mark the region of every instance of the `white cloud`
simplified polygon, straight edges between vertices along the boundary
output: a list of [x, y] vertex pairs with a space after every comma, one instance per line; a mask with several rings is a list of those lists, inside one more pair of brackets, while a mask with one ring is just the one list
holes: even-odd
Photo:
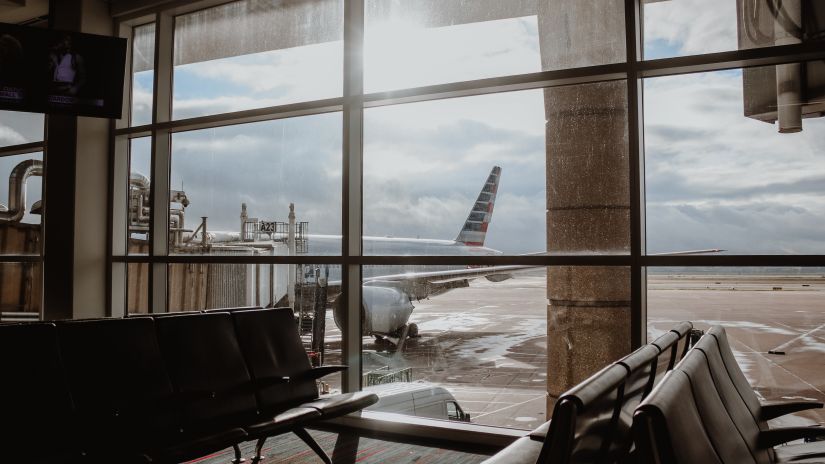
[[825, 221], [825, 160], [822, 155], [825, 144], [825, 119], [804, 120], [804, 132], [796, 134], [778, 134], [776, 126], [744, 116], [741, 72], [736, 71], [699, 74], [650, 79], [645, 82], [647, 202], [647, 231], [649, 252], [718, 247], [741, 253], [821, 253], [825, 248], [825, 238], [818, 233]]
[[342, 96], [342, 83], [343, 63], [341, 42], [325, 43], [246, 55], [184, 65], [175, 67], [174, 115], [178, 118], [199, 116]]
[[0, 125], [0, 146], [4, 146], [20, 144], [27, 142], [24, 136], [13, 129], [2, 125]]
[[679, 55], [698, 54], [732, 50], [737, 49], [737, 34], [736, 1], [704, 0], [671, 0], [666, 2], [646, 3], [644, 9], [644, 36], [646, 42], [660, 40], [677, 49]]
[[536, 16], [431, 28], [425, 28], [410, 21], [395, 19], [374, 24], [369, 24], [365, 36], [365, 87], [367, 92], [373, 92], [513, 74], [536, 72], [541, 70]]

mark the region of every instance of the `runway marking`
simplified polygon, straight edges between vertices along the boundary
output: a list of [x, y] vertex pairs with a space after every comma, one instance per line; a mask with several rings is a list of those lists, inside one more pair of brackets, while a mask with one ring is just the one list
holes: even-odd
[[777, 368], [784, 371], [812, 389], [825, 397], [825, 392], [824, 392], [796, 374], [764, 355], [763, 353], [754, 349], [742, 341], [737, 339], [736, 341], [747, 348], [747, 349], [756, 354]]
[[476, 415], [475, 417], [476, 421], [478, 418], [493, 414], [495, 414], [508, 409], [515, 407], [520, 406], [525, 404], [539, 399], [544, 400], [546, 399], [546, 395], [542, 395], [522, 402], [513, 404], [493, 411]]
[[[793, 343], [810, 335], [814, 332], [816, 332], [824, 328], [825, 328], [825, 324], [823, 324], [807, 332], [803, 333], [796, 337], [768, 351], [784, 351], [784, 347], [785, 348]], [[819, 337], [813, 336], [817, 339]]]

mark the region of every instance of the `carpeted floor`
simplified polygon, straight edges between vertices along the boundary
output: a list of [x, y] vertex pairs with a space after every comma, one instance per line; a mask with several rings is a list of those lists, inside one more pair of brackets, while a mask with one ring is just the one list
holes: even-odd
[[[435, 464], [439, 463], [452, 464], [473, 464], [481, 462], [489, 456], [453, 450], [392, 441], [355, 435], [351, 433], [342, 434], [311, 430], [309, 432], [326, 452], [331, 456], [335, 464], [365, 463], [400, 464]], [[296, 435], [291, 433], [268, 439], [264, 448], [262, 464], [288, 463], [303, 464], [316, 464], [322, 462], [315, 453], [306, 446]], [[232, 449], [189, 462], [189, 464], [229, 464], [233, 456]], [[254, 453], [254, 442], [243, 443], [241, 448], [248, 464]]]

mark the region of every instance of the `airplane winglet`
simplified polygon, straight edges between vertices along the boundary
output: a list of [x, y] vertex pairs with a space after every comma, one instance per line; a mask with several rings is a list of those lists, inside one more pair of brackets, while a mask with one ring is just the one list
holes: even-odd
[[482, 189], [463, 226], [455, 240], [468, 246], [484, 246], [487, 231], [492, 215], [501, 174], [501, 168], [494, 165]]

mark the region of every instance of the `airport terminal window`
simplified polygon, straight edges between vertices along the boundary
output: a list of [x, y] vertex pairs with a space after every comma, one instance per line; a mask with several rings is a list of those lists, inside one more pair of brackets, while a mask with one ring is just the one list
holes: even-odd
[[[247, 249], [251, 255], [341, 255], [341, 113], [325, 114], [178, 133], [172, 136], [172, 146], [170, 216], [170, 241], [173, 253], [244, 254]], [[290, 213], [295, 216], [295, 248], [288, 247]], [[210, 240], [208, 247], [202, 247], [203, 226]]]
[[825, 170], [825, 119], [818, 117], [825, 108], [822, 90], [825, 79], [825, 62], [817, 61], [796, 65], [803, 91], [801, 104], [790, 106], [780, 102], [780, 107], [790, 109], [777, 118], [776, 77], [785, 65], [645, 79], [645, 144], [647, 243], [649, 253], [663, 253], [689, 250], [722, 249], [728, 254], [825, 254], [825, 237], [820, 233], [825, 222], [825, 205], [823, 201]]
[[343, 25], [342, 20], [343, 0], [327, 0], [308, 2], [263, 2], [244, 0], [179, 16], [175, 20], [173, 115], [175, 119], [186, 118], [342, 96]]
[[369, 109], [365, 111], [364, 176], [364, 253], [378, 255], [448, 255], [468, 252], [482, 254], [519, 254], [544, 251], [546, 247], [546, 157], [544, 104], [541, 90], [525, 91], [427, 102]]
[[[0, 111], [0, 179], [5, 181], [0, 187], [0, 254], [5, 262], [0, 263], [0, 322], [38, 319], [42, 308], [42, 264], [40, 260], [43, 244], [42, 225], [42, 178], [44, 174], [43, 155], [44, 125], [45, 119], [42, 114]], [[15, 256], [28, 255], [21, 261], [17, 261]], [[36, 256], [35, 261], [31, 261], [31, 255]]]
[[629, 253], [629, 188], [624, 175], [627, 169], [625, 85], [620, 82], [512, 92], [366, 109], [364, 116], [364, 253], [371, 255], [515, 255], [548, 251], [555, 254]]
[[[372, 410], [527, 429], [546, 421], [559, 394], [643, 341], [676, 320], [695, 319], [698, 326], [719, 320], [731, 325], [740, 353], [748, 336], [783, 343], [806, 341], [752, 378], [767, 399], [784, 396], [794, 388], [820, 399], [821, 379], [811, 374], [820, 320], [812, 260], [822, 253], [821, 125], [822, 52], [772, 47], [790, 38], [753, 15], [763, 0], [709, 3], [698, 0], [644, 2], [644, 24], [625, 25], [636, 17], [621, 0], [340, 1], [284, 2], [244, 0], [204, 9], [178, 1], [168, 17], [146, 10], [158, 22], [157, 37], [174, 48], [135, 69], [133, 94], [152, 91], [160, 109], [172, 108], [171, 122], [161, 110], [153, 126], [119, 128], [116, 137], [132, 137], [130, 166], [115, 173], [123, 183], [133, 171], [161, 184], [170, 173], [170, 228], [131, 229], [129, 254], [149, 249], [150, 232], [169, 236], [145, 256], [112, 256], [116, 264], [128, 263], [126, 300], [129, 313], [189, 311], [228, 306], [291, 306], [311, 357], [323, 350], [323, 363], [349, 362], [352, 374], [334, 381], [331, 390], [373, 389], [383, 398]], [[780, 335], [781, 318], [746, 314], [727, 286], [744, 299], [778, 297], [798, 315]], [[803, 41], [822, 40], [817, 2], [802, 0]], [[777, 82], [800, 75], [799, 106], [785, 91], [777, 102]], [[802, 263], [804, 278], [770, 274], [786, 263]], [[133, 124], [151, 123], [151, 107], [133, 108]], [[787, 118], [793, 108], [803, 109], [802, 133]], [[342, 291], [361, 292], [360, 307], [348, 307]], [[695, 258], [724, 261], [708, 275]], [[747, 5], [757, 30], [736, 17]], [[343, 310], [362, 323], [339, 328]], [[154, 38], [149, 24], [133, 31], [134, 37]], [[736, 50], [765, 46], [758, 60]], [[643, 50], [627, 50], [636, 37], [644, 37]], [[812, 61], [796, 68], [786, 62], [799, 56]], [[704, 249], [725, 249], [710, 256], [691, 256]], [[626, 62], [643, 53], [646, 60], [668, 57], [672, 60]], [[767, 123], [779, 105], [782, 123]], [[728, 70], [733, 58], [745, 70]], [[706, 54], [729, 49], [732, 56]]]
[[473, 423], [518, 428], [533, 428], [546, 421], [547, 361], [547, 271], [541, 266], [498, 266], [496, 270], [458, 266], [365, 266], [363, 293], [363, 385], [365, 390], [375, 392], [383, 399], [369, 409], [454, 421], [448, 414], [449, 402], [457, 402]]
[[131, 125], [140, 125], [152, 123], [154, 79], [155, 28], [155, 24], [151, 23], [133, 29], [132, 64]]
[[[680, 320], [691, 320], [698, 329], [706, 329], [712, 325], [724, 325], [738, 363], [763, 401], [811, 400], [825, 401], [825, 377], [821, 368], [821, 359], [825, 342], [825, 267], [797, 268], [679, 267], [675, 268], [649, 268], [647, 281], [648, 311], [648, 335], [651, 340]], [[825, 414], [820, 410], [810, 410], [780, 419], [785, 426], [825, 424]]]
[[128, 219], [128, 246], [127, 250], [129, 254], [148, 254], [150, 231], [151, 201], [151, 138], [144, 137], [130, 140], [129, 155], [129, 196]]
[[644, 1], [644, 59], [653, 59], [797, 43], [801, 41], [823, 40], [825, 36], [825, 26], [820, 18], [825, 17], [825, 5], [819, 0], [793, 0], [778, 2], [774, 0], [682, 0], [678, 1]]

